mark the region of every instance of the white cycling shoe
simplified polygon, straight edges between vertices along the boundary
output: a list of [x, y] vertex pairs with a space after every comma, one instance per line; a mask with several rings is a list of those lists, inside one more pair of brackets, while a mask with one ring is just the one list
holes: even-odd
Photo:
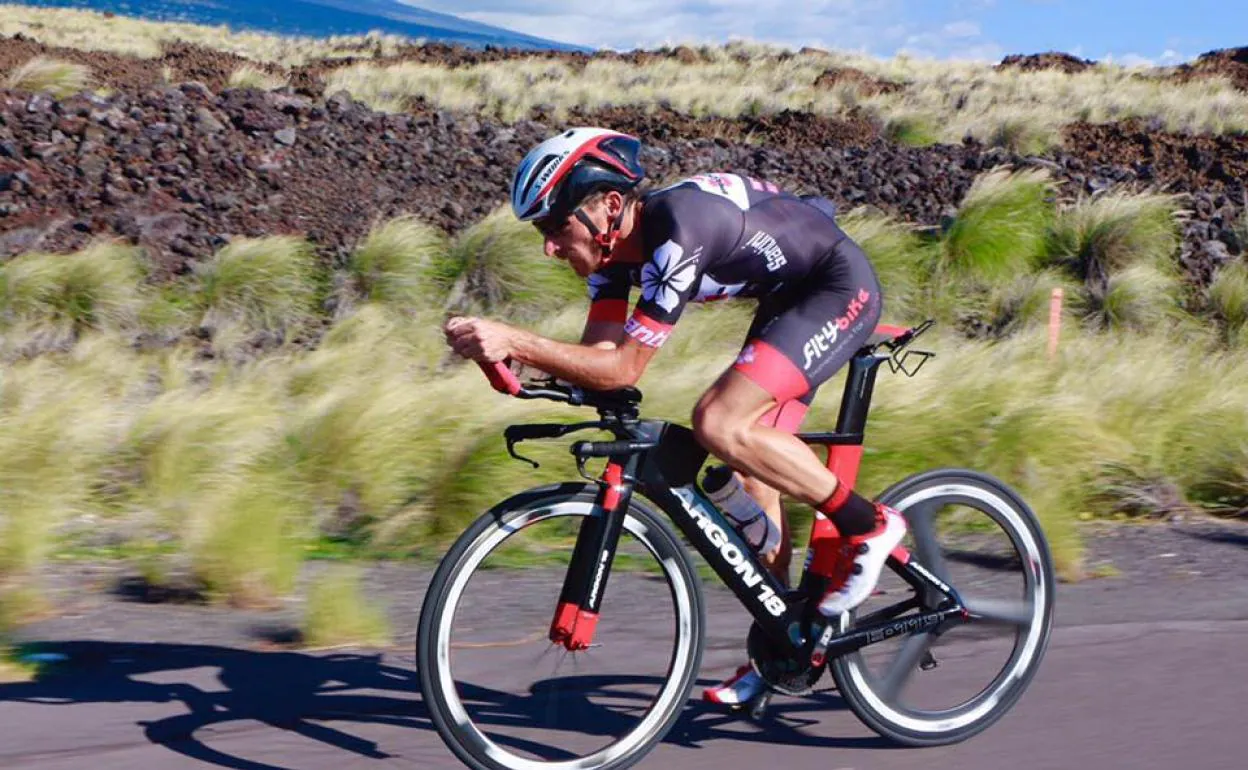
[[730, 706], [744, 706], [765, 689], [765, 683], [749, 664], [739, 667], [734, 676], [719, 685], [705, 689], [703, 693], [703, 701]]
[[880, 504], [877, 508], [877, 527], [869, 533], [845, 538], [854, 558], [847, 577], [841, 587], [826, 592], [817, 609], [826, 617], [834, 617], [853, 609], [867, 600], [875, 589], [888, 556], [904, 537], [907, 527], [904, 517], [898, 512]]

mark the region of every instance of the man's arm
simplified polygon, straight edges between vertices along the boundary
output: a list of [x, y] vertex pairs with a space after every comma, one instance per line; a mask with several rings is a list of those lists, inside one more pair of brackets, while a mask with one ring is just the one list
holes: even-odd
[[624, 322], [587, 320], [580, 342], [581, 345], [610, 350], [619, 347], [625, 339]]
[[[512, 328], [511, 354], [513, 358], [557, 377], [594, 390], [610, 390], [635, 385], [658, 348], [645, 346], [630, 338], [619, 344], [607, 337], [584, 344], [566, 343], [548, 339], [524, 330]], [[621, 324], [615, 339], [624, 336]]]

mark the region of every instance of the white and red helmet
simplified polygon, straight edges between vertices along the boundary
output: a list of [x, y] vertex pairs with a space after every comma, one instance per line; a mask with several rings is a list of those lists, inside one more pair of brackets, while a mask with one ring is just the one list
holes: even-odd
[[571, 129], [543, 142], [529, 152], [518, 166], [511, 184], [511, 201], [514, 214], [522, 221], [532, 221], [552, 216], [565, 218], [590, 194], [603, 190], [627, 191], [636, 186], [644, 177], [645, 173], [638, 160], [640, 142], [637, 138], [608, 129], [584, 127]]

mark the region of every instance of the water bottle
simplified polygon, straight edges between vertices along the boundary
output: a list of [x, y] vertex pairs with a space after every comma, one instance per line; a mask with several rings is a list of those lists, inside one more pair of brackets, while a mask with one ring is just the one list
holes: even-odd
[[708, 469], [704, 477], [702, 486], [708, 497], [733, 523], [736, 530], [756, 553], [766, 553], [775, 549], [780, 542], [781, 536], [780, 530], [770, 519], [762, 508], [747, 492], [729, 466], [717, 465]]

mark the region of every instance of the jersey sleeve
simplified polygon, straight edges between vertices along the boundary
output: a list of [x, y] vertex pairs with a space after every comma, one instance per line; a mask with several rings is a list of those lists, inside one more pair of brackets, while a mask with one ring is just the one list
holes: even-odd
[[643, 244], [649, 256], [641, 271], [641, 295], [625, 327], [626, 333], [644, 345], [657, 348], [665, 342], [688, 302], [696, 295], [705, 269], [704, 257], [718, 248], [725, 235], [735, 239], [740, 227], [740, 222], [724, 221], [718, 206], [709, 204], [696, 190], [675, 190], [661, 196], [646, 207], [643, 222]]
[[628, 302], [631, 285], [629, 271], [626, 265], [612, 264], [590, 275], [587, 280], [587, 285], [590, 301], [588, 321], [595, 322], [613, 322], [622, 324], [626, 322], [628, 314]]

